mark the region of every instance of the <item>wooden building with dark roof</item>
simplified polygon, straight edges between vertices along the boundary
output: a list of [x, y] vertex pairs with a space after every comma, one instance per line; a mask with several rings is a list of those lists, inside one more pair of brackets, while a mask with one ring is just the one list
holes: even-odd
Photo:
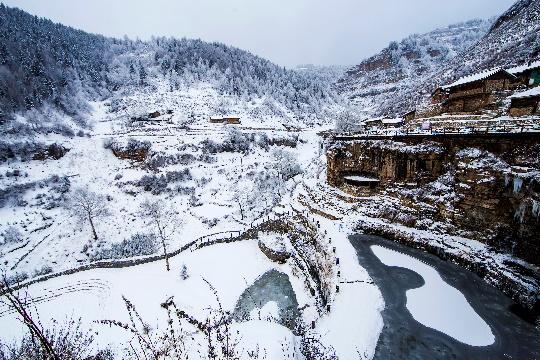
[[495, 94], [498, 92], [515, 88], [518, 84], [516, 76], [501, 68], [497, 68], [474, 74], [461, 78], [454, 82], [436, 89], [432, 96], [432, 102], [440, 104], [442, 112], [449, 113], [476, 113], [485, 110], [491, 109], [496, 102]]

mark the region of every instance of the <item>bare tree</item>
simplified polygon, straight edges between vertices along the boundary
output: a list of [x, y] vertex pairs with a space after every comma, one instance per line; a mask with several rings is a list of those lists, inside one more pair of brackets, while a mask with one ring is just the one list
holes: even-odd
[[343, 111], [337, 115], [335, 122], [335, 130], [342, 132], [351, 132], [358, 131], [360, 126], [360, 117], [356, 110], [352, 108], [348, 108]]
[[279, 148], [272, 151], [273, 164], [273, 168], [277, 171], [279, 177], [284, 178], [282, 179], [287, 180], [297, 175], [302, 173], [302, 169], [298, 161], [296, 156], [291, 152]]
[[99, 218], [107, 214], [108, 212], [105, 197], [84, 188], [78, 188], [73, 193], [70, 200], [69, 205], [74, 215], [83, 223], [87, 221], [89, 222], [94, 240], [98, 240], [94, 222]]
[[148, 219], [149, 223], [155, 228], [162, 245], [165, 258], [167, 271], [170, 271], [169, 256], [167, 250], [167, 243], [169, 238], [181, 223], [173, 210], [166, 207], [160, 202], [156, 200], [146, 200], [140, 205], [141, 214]]

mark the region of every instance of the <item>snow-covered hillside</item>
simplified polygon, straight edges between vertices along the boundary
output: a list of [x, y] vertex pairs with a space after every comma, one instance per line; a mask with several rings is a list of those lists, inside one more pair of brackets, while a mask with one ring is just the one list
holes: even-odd
[[420, 35], [412, 35], [399, 42], [393, 42], [386, 48], [379, 53], [363, 61], [358, 65], [350, 69], [336, 84], [338, 91], [346, 96], [357, 106], [368, 115], [397, 114], [407, 111], [411, 103], [403, 103], [397, 99], [402, 96], [416, 94], [418, 86], [438, 73], [446, 63], [474, 44], [488, 31], [491, 21], [483, 20], [475, 20], [453, 25]]
[[246, 51], [222, 44], [189, 39], [157, 38], [147, 42], [124, 39], [113, 39], [91, 34], [35, 17], [17, 9], [10, 8], [0, 4], [0, 123], [10, 122], [14, 114], [40, 110], [45, 106], [49, 106], [63, 113], [83, 119], [88, 112], [88, 100], [98, 101], [117, 95], [123, 96], [147, 87], [152, 92], [156, 78], [165, 81], [170, 91], [189, 88], [202, 82], [211, 83], [220, 95], [232, 95], [239, 101], [249, 102], [253, 99], [264, 98], [270, 103], [277, 103], [276, 108], [284, 108], [301, 118], [306, 114], [329, 121], [325, 108], [340, 103], [339, 98], [331, 88], [331, 81], [312, 72], [298, 71], [285, 69]]
[[426, 104], [429, 100], [429, 96], [436, 87], [449, 83], [461, 77], [500, 66], [505, 67], [520, 65], [533, 60], [537, 60], [540, 55], [540, 38], [538, 37], [540, 25], [540, 0], [520, 0], [506, 12], [494, 21], [483, 21], [479, 20], [453, 26], [420, 36], [413, 36], [398, 43], [393, 43], [383, 51], [352, 69], [337, 83], [338, 90], [356, 102], [361, 110], [367, 111], [368, 115], [401, 115], [408, 111]]

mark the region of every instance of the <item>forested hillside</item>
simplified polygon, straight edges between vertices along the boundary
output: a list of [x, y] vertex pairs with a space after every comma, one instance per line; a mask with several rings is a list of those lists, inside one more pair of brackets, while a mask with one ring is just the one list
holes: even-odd
[[294, 113], [312, 112], [316, 113], [327, 104], [337, 102], [337, 97], [327, 81], [310, 73], [287, 70], [248, 52], [218, 43], [209, 43], [199, 40], [164, 38], [156, 38], [148, 42], [125, 39], [111, 39], [87, 33], [27, 14], [23, 11], [0, 5], [0, 106], [3, 112], [3, 118], [9, 118], [13, 113], [39, 108], [46, 104], [69, 115], [76, 115], [84, 112], [87, 101], [110, 96], [117, 92], [124, 94], [135, 91], [141, 87], [156, 86], [157, 82], [169, 84], [171, 91], [203, 82], [212, 84], [219, 92], [245, 98], [256, 97], [270, 99]]
[[69, 113], [80, 111], [81, 104], [73, 99], [84, 93], [95, 91], [100, 92], [105, 86], [109, 49], [111, 41], [101, 36], [89, 34], [30, 15], [18, 9], [12, 9], [0, 4], [0, 107], [5, 114], [41, 106], [44, 102], [48, 102]]

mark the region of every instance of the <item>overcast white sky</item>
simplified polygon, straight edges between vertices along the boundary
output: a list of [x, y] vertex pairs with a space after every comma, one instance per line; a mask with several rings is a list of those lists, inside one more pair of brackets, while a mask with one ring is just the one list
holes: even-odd
[[398, 40], [410, 34], [426, 32], [435, 28], [474, 18], [487, 18], [498, 15], [511, 6], [515, 0], [285, 0], [64, 0], [1, 0], [8, 6], [18, 7], [35, 15], [91, 32], [109, 36], [148, 39], [153, 35], [195, 38], [211, 41], [218, 41], [245, 49], [283, 66], [293, 66], [304, 63], [353, 65], [383, 48], [392, 40]]

